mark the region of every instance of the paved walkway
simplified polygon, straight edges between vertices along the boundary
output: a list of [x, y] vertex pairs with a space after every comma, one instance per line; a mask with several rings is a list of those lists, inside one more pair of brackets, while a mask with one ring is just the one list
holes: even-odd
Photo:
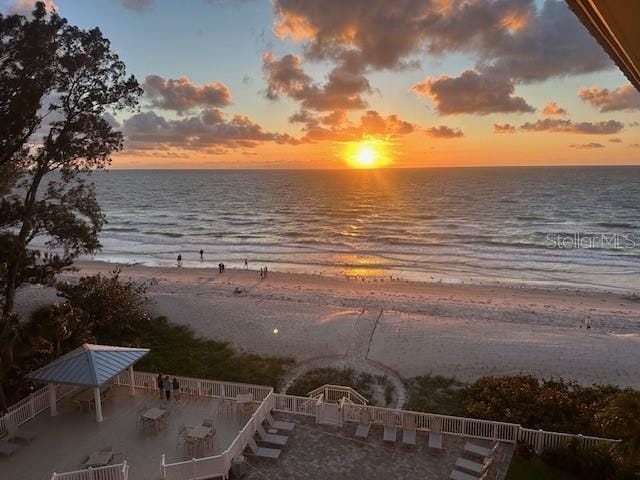
[[334, 355], [316, 358], [299, 364], [288, 376], [285, 380], [282, 392], [286, 393], [295, 380], [310, 370], [326, 367], [351, 368], [356, 371], [368, 373], [377, 376], [386, 376], [394, 387], [396, 400], [395, 408], [402, 409], [406, 402], [406, 391], [401, 378], [394, 370], [378, 362], [368, 359], [370, 347], [376, 328], [383, 313], [383, 309], [363, 309], [357, 319], [345, 355]]

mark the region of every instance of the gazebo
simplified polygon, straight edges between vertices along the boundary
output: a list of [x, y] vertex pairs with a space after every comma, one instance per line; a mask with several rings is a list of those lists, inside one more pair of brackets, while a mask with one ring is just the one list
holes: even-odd
[[93, 388], [94, 394], [96, 421], [103, 422], [100, 387], [121, 372], [129, 368], [131, 395], [134, 394], [133, 364], [146, 355], [150, 349], [90, 344], [84, 344], [76, 349], [56, 359], [49, 364], [27, 375], [28, 379], [38, 382], [47, 383], [49, 387], [50, 410], [52, 416], [57, 415], [56, 394], [55, 384], [63, 384]]

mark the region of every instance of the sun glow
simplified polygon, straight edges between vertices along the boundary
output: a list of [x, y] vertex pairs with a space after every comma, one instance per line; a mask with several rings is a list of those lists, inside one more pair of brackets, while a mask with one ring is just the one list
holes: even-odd
[[387, 142], [373, 139], [369, 139], [357, 142], [347, 142], [345, 150], [344, 157], [349, 165], [354, 168], [367, 169], [381, 167], [391, 163], [387, 150]]

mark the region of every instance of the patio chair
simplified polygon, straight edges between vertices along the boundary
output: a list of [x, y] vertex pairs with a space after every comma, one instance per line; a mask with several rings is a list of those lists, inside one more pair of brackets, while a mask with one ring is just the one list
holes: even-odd
[[233, 415], [235, 402], [231, 399], [223, 398], [218, 403], [218, 416], [221, 417], [227, 416], [226, 417]]
[[389, 414], [385, 416], [384, 425], [383, 440], [386, 442], [390, 442], [395, 443], [397, 439], [397, 417], [393, 414]]
[[428, 447], [432, 449], [441, 450], [443, 449], [443, 436], [441, 432], [442, 427], [441, 420], [437, 419], [433, 424], [429, 432], [428, 441]]
[[368, 410], [363, 410], [360, 415], [360, 422], [357, 427], [354, 435], [358, 438], [367, 439], [369, 434], [371, 423], [370, 418], [370, 414]]
[[484, 473], [491, 466], [492, 462], [492, 458], [487, 458], [484, 462], [480, 463], [460, 457], [455, 461], [455, 466], [468, 471], [479, 474]]
[[179, 444], [185, 442], [185, 438], [191, 427], [188, 427], [183, 424], [178, 427], [177, 436], [177, 446], [181, 445]]
[[493, 456], [497, 449], [500, 442], [495, 442], [492, 448], [489, 448], [478, 445], [471, 442], [466, 442], [464, 447], [464, 451], [483, 457], [489, 457]]
[[17, 442], [29, 443], [36, 438], [36, 433], [30, 430], [16, 426], [13, 422], [9, 421], [7, 425], [8, 433], [8, 439], [14, 440]]
[[202, 422], [202, 424], [203, 426], [212, 427], [214, 426], [214, 423], [212, 419], [204, 419]]
[[100, 452], [113, 452], [113, 447], [111, 446], [107, 446], [101, 449], [100, 448]]
[[272, 429], [273, 428], [280, 430], [292, 431], [295, 427], [295, 423], [291, 422], [279, 421], [274, 420], [269, 411], [266, 415], [266, 419]]
[[14, 453], [19, 450], [20, 446], [12, 442], [3, 440], [0, 440], [0, 454], [7, 456], [5, 457], [9, 457]]
[[266, 458], [278, 459], [282, 450], [277, 449], [261, 447], [258, 446], [253, 438], [250, 438], [248, 442], [249, 449], [254, 456]]
[[416, 446], [416, 431], [415, 418], [412, 416], [407, 416], [403, 418], [403, 433], [402, 440], [403, 444], [410, 446]]
[[477, 477], [473, 475], [454, 469], [451, 472], [449, 479], [454, 480], [488, 480], [489, 476], [488, 472], [485, 472], [481, 477]]
[[280, 446], [286, 445], [288, 437], [283, 435], [271, 434], [266, 433], [262, 425], [257, 425], [257, 432], [260, 438], [263, 442]]

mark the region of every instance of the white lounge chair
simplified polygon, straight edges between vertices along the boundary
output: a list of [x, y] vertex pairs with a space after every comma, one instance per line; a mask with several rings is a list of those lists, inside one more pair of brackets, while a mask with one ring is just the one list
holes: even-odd
[[11, 425], [9, 427], [8, 436], [11, 440], [15, 440], [16, 442], [20, 442], [29, 443], [36, 438], [36, 433], [30, 430], [22, 428], [17, 428]]
[[370, 421], [370, 416], [369, 411], [365, 410], [361, 412], [360, 418], [360, 422], [357, 427], [354, 435], [358, 438], [367, 439], [370, 429], [371, 424]]
[[278, 421], [274, 420], [270, 413], [267, 413], [266, 418], [271, 428], [274, 428], [280, 430], [292, 431], [295, 427], [295, 423], [282, 421]]
[[443, 448], [443, 436], [441, 432], [442, 430], [442, 420], [438, 418], [433, 421], [433, 423], [430, 427], [428, 442], [428, 447], [433, 449], [442, 450]]
[[403, 418], [403, 433], [402, 440], [403, 444], [412, 446], [416, 446], [416, 429], [415, 420], [413, 416], [407, 416]]
[[7, 457], [11, 456], [12, 454], [19, 450], [20, 446], [16, 444], [9, 441], [0, 440], [0, 454], [2, 454], [6, 456]]
[[266, 433], [262, 425], [258, 425], [257, 432], [260, 438], [263, 442], [272, 444], [282, 446], [286, 445], [288, 437], [283, 435], [271, 434]]
[[480, 477], [475, 476], [458, 470], [452, 470], [449, 479], [454, 480], [484, 480], [488, 479], [488, 472], [486, 472]]
[[395, 443], [397, 439], [397, 417], [393, 414], [388, 414], [385, 418], [384, 425], [383, 440], [386, 442], [391, 442]]
[[249, 447], [253, 455], [259, 457], [275, 459], [279, 458], [281, 450], [277, 449], [262, 447], [258, 446], [253, 438], [250, 438], [248, 444]]
[[455, 461], [455, 466], [478, 474], [483, 473], [489, 468], [492, 462], [492, 458], [485, 459], [485, 461], [481, 463], [476, 462], [460, 457]]
[[489, 448], [478, 445], [471, 442], [466, 442], [464, 449], [467, 452], [472, 453], [478, 455], [482, 457], [490, 457], [494, 454], [498, 447], [499, 443], [496, 441], [492, 448]]

